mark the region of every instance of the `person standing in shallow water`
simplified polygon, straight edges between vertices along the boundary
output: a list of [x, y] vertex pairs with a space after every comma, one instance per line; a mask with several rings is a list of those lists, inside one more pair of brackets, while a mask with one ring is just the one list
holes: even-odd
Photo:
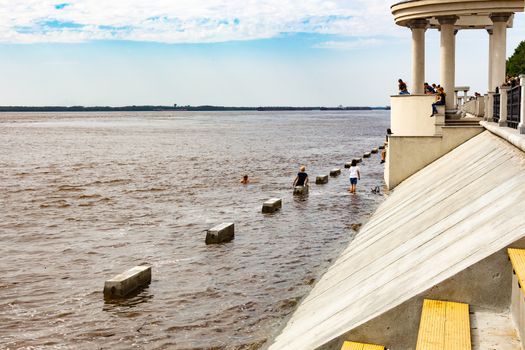
[[357, 166], [357, 162], [356, 160], [352, 160], [351, 166], [349, 170], [350, 175], [349, 176], [351, 186], [349, 190], [351, 194], [352, 193], [355, 194], [356, 192], [357, 181], [360, 180], [361, 176], [359, 167]]
[[304, 171], [306, 170], [305, 166], [301, 166], [300, 168], [300, 172], [297, 175], [294, 181], [293, 186], [293, 187], [302, 186], [307, 186], [308, 184], [308, 174]]

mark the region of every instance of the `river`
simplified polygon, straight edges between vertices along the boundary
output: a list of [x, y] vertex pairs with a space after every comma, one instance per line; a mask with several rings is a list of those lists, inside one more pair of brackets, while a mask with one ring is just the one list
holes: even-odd
[[[385, 197], [370, 192], [371, 187], [383, 184], [383, 168], [376, 154], [361, 165], [362, 176], [357, 195], [348, 194], [348, 172], [322, 186], [312, 185], [308, 198], [293, 198], [291, 185], [300, 165], [305, 164], [312, 180], [382, 144], [389, 119], [388, 111], [342, 111], [338, 112], [262, 112], [40, 113], [0, 113], [0, 306], [0, 349], [258, 349], [265, 340], [275, 335], [303, 296], [353, 238], [352, 224], [365, 222]], [[153, 265], [152, 283], [135, 296], [119, 301], [104, 301], [102, 291], [105, 280], [143, 262]], [[235, 222], [235, 240], [229, 244], [205, 246], [204, 231], [221, 222]], [[273, 197], [283, 198], [283, 210], [271, 215], [261, 213], [262, 202]], [[245, 187], [238, 182], [247, 173], [254, 181]]]

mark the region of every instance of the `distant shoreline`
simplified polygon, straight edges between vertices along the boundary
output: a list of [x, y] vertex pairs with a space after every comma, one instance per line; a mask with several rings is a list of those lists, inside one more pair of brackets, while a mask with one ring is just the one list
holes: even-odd
[[127, 111], [136, 111], [140, 112], [157, 111], [202, 111], [206, 112], [217, 111], [341, 111], [364, 110], [390, 110], [390, 106], [380, 107], [288, 107], [284, 106], [248, 107], [209, 106], [155, 106], [146, 105], [142, 106], [124, 106], [120, 107], [98, 106], [89, 107], [81, 106], [0, 106], [0, 112], [109, 112], [114, 111], [118, 112]]

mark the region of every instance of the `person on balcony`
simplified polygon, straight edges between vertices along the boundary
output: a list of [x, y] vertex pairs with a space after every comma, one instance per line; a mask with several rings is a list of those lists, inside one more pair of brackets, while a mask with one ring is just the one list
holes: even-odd
[[432, 86], [425, 82], [424, 85], [424, 93], [427, 95], [432, 95], [436, 93], [435, 89]]
[[437, 106], [442, 106], [446, 104], [446, 95], [443, 88], [441, 87], [439, 87], [437, 91], [436, 100], [436, 102], [432, 104], [432, 113], [431, 117], [438, 113], [437, 108]]
[[398, 79], [399, 96], [400, 95], [410, 95], [410, 94], [407, 88], [407, 84], [401, 79]]

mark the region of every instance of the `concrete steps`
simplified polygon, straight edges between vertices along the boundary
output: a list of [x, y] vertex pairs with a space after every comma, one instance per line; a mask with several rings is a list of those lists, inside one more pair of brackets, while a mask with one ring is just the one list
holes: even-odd
[[445, 126], [462, 126], [467, 127], [480, 126], [479, 122], [483, 119], [480, 118], [464, 118], [460, 119], [446, 119], [445, 122]]

